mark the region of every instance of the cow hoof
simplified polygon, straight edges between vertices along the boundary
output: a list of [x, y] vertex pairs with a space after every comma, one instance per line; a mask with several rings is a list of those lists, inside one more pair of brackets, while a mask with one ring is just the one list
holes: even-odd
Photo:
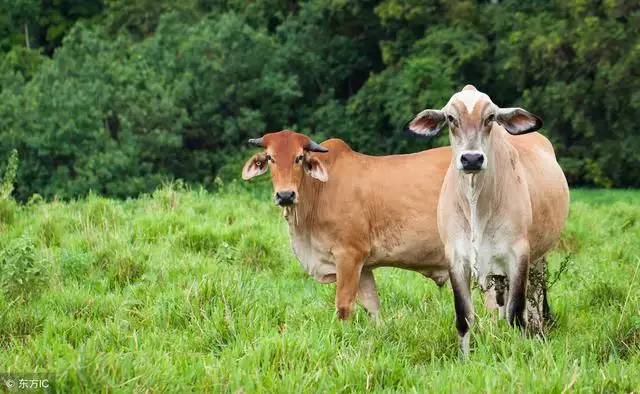
[[352, 311], [347, 308], [338, 308], [337, 311], [337, 316], [339, 320], [344, 321], [348, 319]]
[[370, 310], [369, 315], [375, 324], [380, 324], [381, 322], [380, 314], [379, 311], [371, 311]]

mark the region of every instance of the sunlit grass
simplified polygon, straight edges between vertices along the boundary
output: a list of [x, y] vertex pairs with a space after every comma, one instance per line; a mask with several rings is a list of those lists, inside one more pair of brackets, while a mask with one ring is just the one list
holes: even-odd
[[452, 299], [448, 285], [441, 290], [418, 274], [394, 269], [376, 270], [382, 305], [382, 322], [376, 326], [360, 308], [348, 324], [334, 318], [334, 285], [320, 285], [304, 274], [291, 252], [286, 227], [279, 212], [264, 194], [258, 199], [234, 186], [219, 194], [163, 188], [148, 197], [122, 202], [95, 197], [68, 203], [3, 204], [0, 214], [2, 259], [0, 269], [0, 370], [14, 372], [53, 371], [59, 391], [122, 391], [185, 392], [189, 391], [342, 392], [380, 391], [449, 392], [561, 392], [564, 388], [600, 392], [638, 392], [640, 385], [640, 221], [640, 191], [573, 191], [570, 217], [559, 249], [550, 255], [550, 272], [555, 272], [568, 253], [571, 265], [549, 292], [556, 320], [546, 339], [525, 338], [483, 309], [480, 294], [474, 295], [479, 317], [473, 330], [471, 358], [465, 363], [458, 359]]

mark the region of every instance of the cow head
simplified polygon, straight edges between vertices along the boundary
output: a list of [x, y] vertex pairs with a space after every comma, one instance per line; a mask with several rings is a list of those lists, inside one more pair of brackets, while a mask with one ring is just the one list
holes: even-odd
[[487, 168], [487, 156], [491, 154], [491, 148], [488, 142], [495, 122], [504, 127], [506, 131], [513, 135], [521, 135], [539, 130], [543, 124], [541, 119], [521, 108], [500, 108], [492, 102], [489, 96], [479, 91], [472, 85], [467, 85], [459, 92], [455, 93], [442, 110], [430, 109], [422, 111], [411, 121], [407, 124], [407, 128], [411, 133], [422, 136], [435, 136], [446, 123], [450, 131], [450, 141], [454, 154], [456, 169], [468, 173], [476, 173]]
[[267, 134], [260, 138], [248, 140], [251, 145], [262, 147], [264, 150], [254, 155], [245, 163], [242, 174], [243, 179], [247, 180], [265, 173], [269, 168], [274, 191], [275, 203], [280, 206], [288, 206], [298, 203], [298, 188], [303, 177], [307, 175], [326, 183], [328, 177], [327, 172], [321, 161], [310, 152], [328, 152], [327, 148], [316, 143], [307, 136], [287, 130], [279, 132]]

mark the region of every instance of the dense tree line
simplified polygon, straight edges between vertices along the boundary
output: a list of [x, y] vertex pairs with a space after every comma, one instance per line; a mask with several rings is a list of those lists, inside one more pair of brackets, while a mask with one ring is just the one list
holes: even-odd
[[637, 0], [512, 0], [494, 1], [424, 0], [180, 0], [5, 0], [0, 3], [0, 154], [6, 158], [14, 147], [20, 156], [16, 194], [22, 200], [34, 193], [65, 198], [84, 195], [90, 190], [122, 198], [151, 190], [165, 179], [176, 178], [213, 187], [215, 177], [238, 178], [239, 164], [247, 155], [244, 140], [268, 132], [290, 127], [318, 138], [341, 137], [362, 152], [373, 154], [405, 153], [447, 143], [446, 136], [433, 141], [408, 139], [401, 126], [422, 108], [442, 106], [454, 91], [469, 82], [491, 95], [499, 106], [520, 105], [541, 116], [571, 184], [638, 188], [640, 89], [640, 13]]

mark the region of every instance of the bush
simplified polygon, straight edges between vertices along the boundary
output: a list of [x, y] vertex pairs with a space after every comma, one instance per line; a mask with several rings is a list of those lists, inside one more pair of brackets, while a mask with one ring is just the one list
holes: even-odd
[[7, 247], [0, 251], [0, 287], [7, 298], [12, 299], [16, 298], [27, 299], [37, 295], [41, 292], [48, 282], [48, 268], [45, 262], [36, 256], [35, 246], [32, 240], [27, 237], [22, 237], [11, 242]]

